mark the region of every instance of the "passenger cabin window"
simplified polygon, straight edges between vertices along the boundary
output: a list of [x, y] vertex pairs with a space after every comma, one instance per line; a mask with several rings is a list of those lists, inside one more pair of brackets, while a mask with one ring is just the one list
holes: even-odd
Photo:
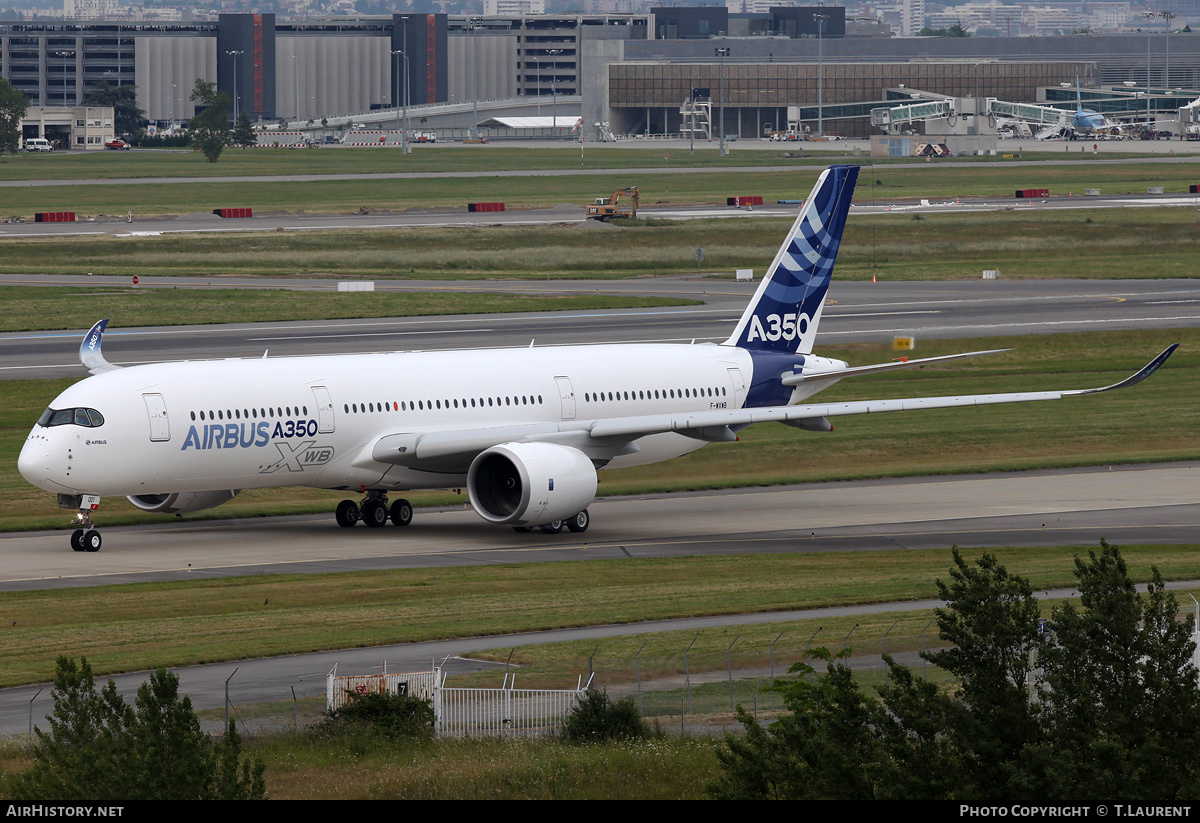
[[59, 409], [47, 408], [37, 422], [40, 427], [52, 427], [66, 425], [77, 425], [83, 427], [95, 428], [104, 425], [104, 418], [97, 410], [84, 408]]

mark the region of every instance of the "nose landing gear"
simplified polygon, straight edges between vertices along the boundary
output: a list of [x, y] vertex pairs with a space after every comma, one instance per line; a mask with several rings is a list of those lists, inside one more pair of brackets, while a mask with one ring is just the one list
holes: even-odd
[[102, 539], [99, 531], [92, 528], [86, 529], [77, 529], [72, 533], [71, 540], [72, 549], [77, 552], [87, 551], [88, 552], [98, 552], [102, 544]]
[[59, 505], [63, 508], [77, 508], [78, 512], [72, 522], [79, 527], [73, 531], [70, 541], [72, 549], [77, 552], [97, 552], [101, 547], [103, 541], [90, 516], [91, 512], [98, 509], [100, 499], [99, 495], [59, 495]]

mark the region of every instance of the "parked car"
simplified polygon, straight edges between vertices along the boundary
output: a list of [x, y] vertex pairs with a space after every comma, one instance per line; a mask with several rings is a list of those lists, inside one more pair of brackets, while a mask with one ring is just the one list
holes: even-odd
[[29, 138], [24, 140], [24, 150], [28, 152], [49, 152], [53, 151], [53, 145], [45, 138]]
[[122, 150], [130, 150], [132, 146], [122, 139], [116, 138], [105, 143], [105, 149]]

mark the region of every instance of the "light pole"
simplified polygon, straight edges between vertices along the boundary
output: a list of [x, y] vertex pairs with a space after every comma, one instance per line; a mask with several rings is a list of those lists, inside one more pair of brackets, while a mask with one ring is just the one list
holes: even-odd
[[172, 83], [171, 120], [169, 133], [172, 137], [174, 134], [176, 111], [175, 107], [176, 105], [177, 87], [175, 83]]
[[730, 53], [730, 49], [725, 47], [715, 49], [715, 53], [719, 60], [719, 79], [720, 113], [719, 125], [720, 135], [720, 147], [719, 152], [721, 156], [726, 156], [727, 152], [725, 136], [724, 107], [724, 69], [725, 59]]
[[[402, 154], [408, 154], [409, 150], [407, 137], [408, 129], [408, 120], [407, 109], [409, 78], [409, 57], [402, 48], [401, 50], [392, 50], [391, 54], [396, 58], [396, 74], [399, 106], [397, 124], [402, 133]], [[403, 79], [403, 85], [400, 81], [400, 72], [401, 58], [404, 66]], [[401, 121], [400, 114], [401, 109], [403, 113], [403, 121]]]
[[64, 108], [69, 106], [68, 88], [68, 58], [75, 57], [76, 51], [55, 51], [54, 55], [63, 59], [64, 99], [63, 102]]
[[471, 129], [473, 138], [479, 140], [478, 119], [478, 48], [477, 34], [482, 22], [482, 18], [475, 17], [470, 19], [472, 30], [473, 52], [473, 116]]
[[1171, 22], [1176, 16], [1173, 12], [1163, 10], [1157, 14], [1165, 20], [1165, 67], [1164, 86], [1169, 92], [1170, 88], [1170, 70], [1169, 38]]
[[823, 136], [823, 30], [825, 22], [830, 19], [830, 15], [826, 13], [817, 13], [813, 15], [813, 20], [818, 23], [818, 104], [818, 137]]
[[689, 133], [689, 154], [694, 156], [694, 151], [695, 105], [696, 87], [690, 86], [689, 111], [690, 124]]
[[290, 55], [293, 62], [293, 79], [294, 89], [295, 117], [298, 128], [301, 120], [300, 108], [298, 60], [297, 54]]
[[[1151, 74], [1151, 31], [1147, 26], [1147, 66], [1146, 103], [1146, 128], [1149, 129], [1151, 122], [1151, 107], [1150, 96]], [[1157, 15], [1152, 12], [1144, 12], [1143, 17], [1147, 19], [1151, 19]]]
[[546, 52], [552, 59], [551, 67], [552, 71], [551, 87], [552, 95], [552, 116], [553, 121], [552, 134], [557, 137], [556, 93], [556, 74], [557, 64], [556, 66], [557, 57], [564, 51], [561, 49], [551, 49]]
[[224, 53], [234, 58], [233, 66], [234, 70], [233, 99], [233, 118], [236, 125], [239, 115], [238, 99], [239, 95], [238, 91], [237, 74], [238, 57], [244, 54], [244, 50], [228, 50]]

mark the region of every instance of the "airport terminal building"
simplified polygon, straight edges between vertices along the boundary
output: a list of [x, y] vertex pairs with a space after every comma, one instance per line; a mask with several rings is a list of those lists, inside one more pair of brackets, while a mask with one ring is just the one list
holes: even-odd
[[1119, 85], [1149, 91], [1153, 110], [1173, 113], [1178, 102], [1165, 92], [1200, 88], [1200, 35], [1175, 33], [969, 38], [857, 36], [841, 7], [787, 6], [756, 14], [731, 14], [723, 7], [664, 7], [647, 14], [550, 14], [485, 17], [421, 14], [317, 20], [278, 20], [271, 14], [222, 14], [216, 22], [0, 21], [0, 74], [38, 106], [79, 106], [97, 82], [136, 86], [139, 103], [152, 121], [186, 121], [194, 112], [189, 96], [197, 78], [216, 82], [253, 120], [317, 120], [398, 107], [483, 100], [567, 101], [571, 107], [559, 113], [582, 113], [583, 136], [680, 134], [689, 127], [688, 104], [703, 89], [711, 110], [724, 107], [727, 133], [750, 137], [781, 129], [796, 119], [851, 137], [871, 134], [869, 111], [907, 88], [960, 97], [990, 97], [1019, 102], [1073, 102], [1076, 75], [1083, 85]]

